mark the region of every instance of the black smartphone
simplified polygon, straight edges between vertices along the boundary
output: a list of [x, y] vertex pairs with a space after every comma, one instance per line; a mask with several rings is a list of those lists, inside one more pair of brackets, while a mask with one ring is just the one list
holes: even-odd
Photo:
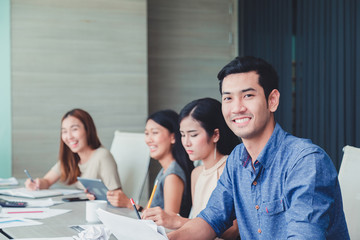
[[67, 198], [62, 198], [62, 201], [69, 202], [82, 201], [86, 201], [90, 199], [86, 198], [74, 197], [65, 197]]

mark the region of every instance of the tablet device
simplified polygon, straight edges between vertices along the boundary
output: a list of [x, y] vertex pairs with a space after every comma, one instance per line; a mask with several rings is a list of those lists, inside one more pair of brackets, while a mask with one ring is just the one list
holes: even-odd
[[86, 188], [89, 193], [93, 194], [96, 198], [96, 200], [107, 200], [106, 194], [107, 194], [108, 189], [100, 179], [92, 179], [77, 177], [78, 181], [80, 181], [82, 185]]

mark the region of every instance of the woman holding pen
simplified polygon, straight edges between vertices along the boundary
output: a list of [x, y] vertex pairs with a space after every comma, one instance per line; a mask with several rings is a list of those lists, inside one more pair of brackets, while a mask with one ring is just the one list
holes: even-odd
[[121, 190], [121, 185], [119, 176], [117, 170], [116, 162], [110, 152], [102, 146], [97, 134], [96, 128], [93, 120], [89, 113], [81, 109], [73, 109], [65, 114], [61, 121], [60, 147], [59, 154], [59, 160], [49, 171], [43, 178], [27, 179], [25, 183], [26, 188], [33, 190], [42, 189], [46, 189], [59, 180], [68, 185], [74, 184], [76, 187], [81, 189], [84, 187], [76, 180], [79, 176], [87, 178], [101, 179], [109, 190], [107, 194], [108, 198], [112, 196], [115, 190], [121, 200], [116, 205], [131, 208], [131, 204], [129, 200]]
[[[159, 162], [162, 167], [156, 178], [152, 193], [146, 208], [159, 207], [166, 212], [177, 214], [186, 217], [188, 216], [191, 208], [191, 194], [190, 175], [194, 167], [181, 143], [181, 137], [179, 131], [178, 118], [178, 114], [171, 110], [163, 110], [154, 113], [147, 118], [145, 129], [145, 141], [150, 149], [150, 156]], [[112, 196], [108, 196], [108, 200], [115, 206], [120, 207], [124, 199], [123, 192], [113, 191]], [[142, 211], [143, 207], [136, 205], [137, 211]]]
[[[205, 207], [210, 196], [225, 166], [227, 156], [232, 150], [240, 142], [237, 136], [230, 130], [226, 124], [221, 111], [221, 103], [215, 99], [209, 98], [203, 98], [191, 102], [184, 107], [180, 113], [180, 130], [182, 143], [192, 161], [198, 160], [202, 160], [203, 165], [198, 167], [193, 170], [191, 176], [192, 210], [190, 218], [194, 218]], [[158, 224], [170, 229], [175, 229], [179, 228], [191, 219], [164, 211], [160, 208], [152, 208], [144, 211], [141, 218], [153, 220]], [[227, 239], [235, 239], [239, 236], [237, 225], [236, 223], [225, 232], [222, 238]]]
[[191, 172], [194, 168], [193, 164], [189, 159], [181, 143], [181, 137], [179, 131], [178, 118], [178, 114], [171, 110], [162, 110], [154, 113], [148, 117], [145, 128], [145, 141], [150, 149], [150, 156], [159, 162], [162, 167], [156, 178], [155, 190], [149, 202], [150, 208], [157, 207], [162, 208], [166, 213], [177, 214], [186, 217], [188, 216], [191, 208], [191, 189], [190, 178]]

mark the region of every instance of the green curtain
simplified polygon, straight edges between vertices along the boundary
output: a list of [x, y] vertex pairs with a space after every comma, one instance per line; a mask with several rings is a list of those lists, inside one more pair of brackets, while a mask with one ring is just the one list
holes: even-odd
[[278, 0], [274, 1], [262, 0], [244, 0], [239, 3], [239, 12], [245, 13], [241, 18], [243, 19], [242, 30], [243, 36], [239, 36], [240, 42], [242, 38], [243, 56], [250, 55], [260, 57], [272, 64], [279, 74], [280, 83], [279, 88], [281, 95], [279, 108], [276, 113], [276, 119], [287, 132], [293, 132], [292, 120], [293, 116], [292, 95], [292, 6], [292, 2], [288, 0]]
[[315, 1], [309, 0], [297, 1], [296, 63], [296, 135], [311, 139], [326, 150], [339, 170], [343, 154], [341, 149], [346, 145], [360, 146], [360, 129], [359, 125], [360, 103], [359, 99], [360, 89], [360, 35], [360, 2], [356, 0], [319, 0]]
[[272, 1], [264, 0], [239, 0], [239, 13], [243, 13], [240, 17], [240, 44], [243, 55], [252, 55], [264, 58], [272, 64], [279, 73], [281, 98], [279, 111], [276, 116], [277, 121], [289, 132], [297, 136], [310, 139], [316, 144], [324, 148], [332, 159], [338, 170], [343, 156], [342, 149], [345, 145], [360, 147], [360, 0], [276, 0]]

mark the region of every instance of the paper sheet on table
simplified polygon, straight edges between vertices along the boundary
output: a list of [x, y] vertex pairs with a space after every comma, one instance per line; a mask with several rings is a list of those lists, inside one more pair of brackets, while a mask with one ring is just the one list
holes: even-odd
[[25, 188], [13, 188], [11, 189], [0, 189], [0, 194], [12, 196], [16, 197], [33, 198], [39, 198], [56, 196], [63, 195], [63, 193], [62, 192], [58, 190], [54, 190], [46, 189], [35, 191], [29, 190]]
[[360, 193], [357, 193], [356, 198], [358, 200], [360, 200]]
[[0, 214], [0, 217], [13, 217], [31, 219], [43, 219], [48, 218], [62, 214], [63, 214], [68, 212], [72, 210], [63, 209], [59, 209], [41, 208], [2, 208], [2, 210]]
[[40, 198], [57, 196], [64, 195], [68, 195], [82, 193], [85, 191], [78, 189], [65, 189], [67, 188], [61, 189], [43, 189], [35, 191], [30, 190], [23, 187], [21, 188], [1, 189], [0, 190], [0, 194], [17, 197], [32, 198]]
[[0, 228], [5, 228], [14, 227], [25, 226], [38, 225], [43, 224], [43, 223], [33, 220], [20, 218], [16, 218], [12, 217], [13, 218], [1, 218], [0, 221]]
[[15, 177], [12, 177], [8, 178], [0, 178], [0, 186], [12, 186], [17, 185], [19, 184], [16, 178]]
[[28, 200], [24, 201], [27, 202], [27, 206], [30, 207], [49, 207], [55, 205], [64, 203], [61, 201], [55, 201], [51, 198], [47, 198], [49, 199], [39, 200], [41, 199], [37, 200]]
[[62, 192], [63, 195], [69, 195], [73, 194], [84, 193], [84, 190], [78, 189], [69, 189], [63, 188], [65, 189], [55, 189], [58, 191]]
[[102, 209], [98, 209], [97, 212], [99, 218], [102, 222], [112, 233], [117, 239], [138, 240], [138, 239], [157, 240], [164, 240], [168, 239], [165, 232], [164, 228], [156, 225], [153, 221], [149, 220], [143, 220], [135, 219], [115, 214], [106, 211]]

